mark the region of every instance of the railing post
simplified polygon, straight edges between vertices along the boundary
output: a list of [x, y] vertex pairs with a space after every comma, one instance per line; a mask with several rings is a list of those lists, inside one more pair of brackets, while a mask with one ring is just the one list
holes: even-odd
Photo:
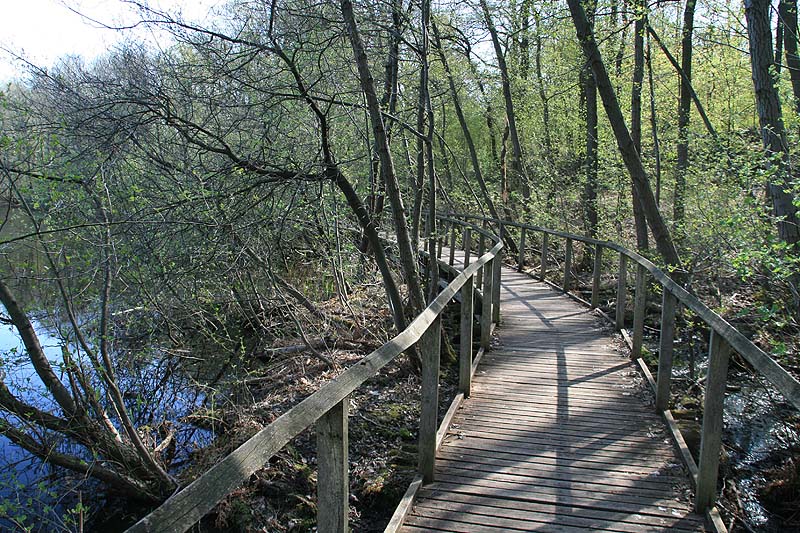
[[571, 282], [571, 273], [572, 263], [573, 247], [573, 243], [571, 238], [566, 238], [565, 256], [564, 273], [563, 292], [568, 293], [570, 288]]
[[624, 254], [620, 253], [619, 268], [617, 282], [617, 288], [615, 318], [616, 329], [621, 331], [624, 327], [625, 304], [626, 294], [626, 280], [627, 258]]
[[638, 265], [636, 277], [634, 308], [634, 316], [632, 342], [632, 359], [640, 358], [642, 354], [644, 318], [645, 318], [647, 293], [646, 276], [647, 272], [644, 266]]
[[346, 397], [319, 419], [316, 425], [317, 439], [318, 469], [317, 496], [317, 531], [321, 533], [346, 533], [348, 529], [349, 500], [348, 459], [348, 417], [349, 397]]
[[545, 280], [547, 267], [548, 241], [549, 235], [545, 232], [543, 232], [542, 248], [541, 252], [540, 277], [541, 282]]
[[592, 288], [591, 305], [592, 309], [599, 307], [599, 298], [602, 264], [602, 253], [603, 247], [601, 244], [597, 244], [595, 248]]
[[665, 288], [663, 289], [661, 322], [660, 329], [659, 360], [658, 365], [656, 399], [656, 412], [660, 413], [669, 408], [671, 376], [673, 359], [676, 303], [676, 297]]
[[471, 372], [473, 356], [472, 341], [473, 343], [473, 318], [474, 312], [473, 307], [474, 277], [469, 277], [461, 289], [461, 299], [460, 342], [459, 375], [459, 390], [464, 393], [464, 397], [469, 397], [471, 390]]
[[525, 252], [526, 228], [522, 227], [521, 230], [519, 249], [518, 267], [518, 271], [521, 272], [524, 270]]
[[[499, 324], [500, 320], [500, 301], [501, 279], [501, 271], [504, 248], [498, 251], [493, 262], [493, 267], [491, 272], [492, 280], [492, 319], [494, 323]], [[504, 232], [504, 226], [501, 225], [501, 242]]]
[[[479, 240], [477, 257], [479, 258], [483, 256], [485, 252], [485, 237], [483, 233], [480, 233], [480, 237]], [[484, 272], [488, 266], [484, 265], [485, 266], [477, 272], [476, 285], [481, 286], [484, 275]]]
[[731, 349], [727, 342], [712, 330], [709, 345], [709, 362], [705, 393], [700, 451], [695, 500], [695, 511], [702, 514], [715, 502], [723, 423], [723, 410], [728, 366]]
[[464, 229], [463, 241], [464, 249], [464, 260], [463, 265], [465, 270], [469, 266], [470, 262], [471, 250], [471, 228], [467, 226]]
[[456, 224], [454, 221], [451, 226], [450, 250], [449, 251], [449, 265], [452, 267], [454, 264], [455, 255], [456, 239]]
[[440, 355], [441, 320], [438, 316], [419, 340], [422, 360], [421, 393], [421, 405], [419, 435], [419, 470], [423, 477], [423, 483], [431, 483], [434, 479], [437, 423]]
[[492, 270], [494, 266], [494, 261], [497, 261], [497, 258], [493, 258], [484, 266], [489, 274], [484, 277], [483, 283], [481, 323], [481, 347], [488, 349], [490, 345], [491, 336], [492, 312]]
[[442, 255], [442, 251], [444, 242], [446, 239], [446, 229], [442, 227], [443, 232], [439, 235], [438, 234], [437, 243], [437, 259], [441, 259]]

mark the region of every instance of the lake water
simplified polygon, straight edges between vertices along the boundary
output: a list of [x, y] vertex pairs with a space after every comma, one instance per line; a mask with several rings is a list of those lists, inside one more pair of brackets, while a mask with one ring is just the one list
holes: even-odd
[[[205, 446], [214, 438], [212, 433], [181, 422], [181, 418], [202, 405], [205, 396], [192, 383], [187, 374], [178, 368], [164, 369], [165, 365], [172, 364], [166, 359], [155, 358], [150, 362], [127, 367], [128, 372], [119, 372], [119, 382], [136, 426], [158, 423], [164, 419], [174, 424], [176, 431], [178, 463], [185, 462], [191, 449]], [[4, 508], [27, 518], [26, 524], [35, 526], [35, 531], [52, 531], [58, 523], [63, 525], [63, 518], [78, 499], [74, 482], [63, 483], [63, 474], [14, 444], [7, 438], [0, 435], [0, 530], [17, 529], [8, 517], [2, 518]], [[58, 408], [46, 391], [28, 358], [22, 342], [15, 328], [6, 324], [0, 324], [0, 372], [9, 389], [20, 399], [57, 414]], [[63, 361], [62, 349], [63, 341], [39, 322], [32, 322], [45, 352], [57, 374]], [[89, 480], [80, 482], [81, 490], [93, 495], [92, 503], [97, 504], [98, 484]], [[58, 448], [80, 455], [86, 452], [62, 442]], [[68, 488], [72, 491], [65, 499], [63, 492]], [[171, 378], [164, 381], [165, 372], [170, 372]]]

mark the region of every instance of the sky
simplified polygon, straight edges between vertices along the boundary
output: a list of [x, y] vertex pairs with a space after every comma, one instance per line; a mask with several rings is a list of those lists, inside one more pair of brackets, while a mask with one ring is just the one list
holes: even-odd
[[[135, 21], [135, 11], [121, 0], [0, 0], [0, 80], [6, 81], [20, 75], [22, 71], [20, 64], [14, 60], [14, 55], [20, 55], [38, 66], [49, 67], [60, 57], [66, 55], [80, 55], [89, 62], [125, 37], [121, 32], [107, 29], [82, 17], [69, 9], [69, 7], [98, 21], [108, 24], [129, 24]], [[188, 20], [202, 20], [207, 17], [210, 8], [223, 3], [223, 0], [148, 0], [151, 5], [172, 11], [179, 9]], [[141, 30], [138, 35], [147, 37]]]

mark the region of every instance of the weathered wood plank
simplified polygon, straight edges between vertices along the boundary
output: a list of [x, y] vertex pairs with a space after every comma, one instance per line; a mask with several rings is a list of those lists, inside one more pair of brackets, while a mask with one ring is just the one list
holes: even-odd
[[716, 498], [716, 492], [723, 425], [723, 411], [728, 367], [731, 350], [730, 345], [716, 333], [712, 332], [709, 344], [709, 365], [707, 374], [703, 414], [703, 419], [695, 501], [695, 511], [702, 512], [711, 507]]
[[624, 328], [625, 307], [626, 293], [627, 258], [627, 256], [621, 253], [619, 260], [619, 266], [617, 278], [617, 288], [615, 312], [615, 325], [617, 330], [620, 330]]
[[437, 317], [422, 337], [419, 344], [422, 362], [420, 422], [419, 427], [419, 470], [423, 478], [423, 483], [431, 483], [434, 479], [435, 460], [436, 450], [436, 437], [438, 409], [440, 359], [441, 319]]
[[662, 307], [660, 331], [659, 356], [657, 378], [656, 405], [656, 410], [659, 414], [669, 408], [671, 375], [672, 369], [674, 345], [676, 298], [669, 291], [664, 291], [662, 298]]
[[[545, 516], [562, 515], [558, 520], [565, 520], [566, 525], [575, 525], [595, 529], [600, 522], [614, 523], [619, 531], [641, 531], [643, 526], [647, 526], [651, 528], [671, 528], [677, 531], [695, 531], [697, 527], [701, 525], [699, 518], [661, 517], [592, 509], [577, 507], [566, 504], [545, 504], [534, 502], [521, 502], [514, 500], [505, 500], [485, 496], [439, 491], [426, 490], [423, 494], [426, 498], [436, 501], [443, 501], [472, 506], [480, 511], [499, 513], [512, 512], [509, 516], [518, 517], [536, 514]], [[571, 522], [572, 517], [582, 522]], [[582, 520], [589, 520], [594, 521], [587, 524]]]
[[646, 307], [647, 290], [646, 277], [646, 270], [643, 266], [639, 265], [637, 269], [635, 288], [634, 313], [631, 358], [635, 359], [641, 357], [643, 342], [643, 332]]
[[348, 448], [348, 421], [349, 399], [345, 398], [318, 420], [316, 425], [317, 435], [318, 482], [317, 487], [317, 528], [320, 533], [348, 533], [349, 501]]

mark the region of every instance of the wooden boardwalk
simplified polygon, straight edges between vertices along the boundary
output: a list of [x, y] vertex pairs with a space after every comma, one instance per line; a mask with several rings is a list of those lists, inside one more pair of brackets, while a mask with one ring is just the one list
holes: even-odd
[[471, 397], [464, 401], [437, 456], [436, 482], [423, 487], [401, 531], [495, 532], [502, 531], [542, 531], [565, 532], [591, 530], [628, 532], [637, 531], [704, 531], [702, 518], [691, 513], [691, 495], [688, 482], [663, 422], [641, 395], [641, 379], [635, 366], [615, 346], [615, 339], [592, 312], [540, 282], [504, 267], [501, 294], [502, 326], [497, 332], [496, 346], [483, 357], [474, 379]]

